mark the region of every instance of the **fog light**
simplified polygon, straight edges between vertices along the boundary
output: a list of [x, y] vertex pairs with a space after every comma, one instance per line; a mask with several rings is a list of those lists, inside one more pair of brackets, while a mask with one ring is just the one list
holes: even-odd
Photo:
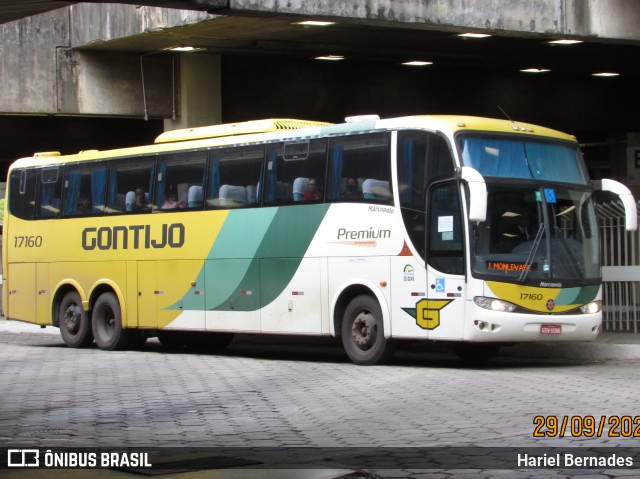
[[487, 325], [488, 324], [483, 321], [479, 321], [477, 319], [474, 323], [478, 329], [482, 331], [483, 330], [485, 329]]

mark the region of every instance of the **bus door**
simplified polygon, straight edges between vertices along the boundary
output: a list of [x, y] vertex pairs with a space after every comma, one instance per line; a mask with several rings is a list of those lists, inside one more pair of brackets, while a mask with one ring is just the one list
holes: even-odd
[[417, 306], [418, 325], [429, 331], [429, 338], [438, 339], [449, 339], [462, 338], [465, 312], [466, 283], [464, 273], [464, 243], [460, 194], [457, 183], [453, 181], [437, 182], [428, 189], [426, 207], [427, 211], [426, 238], [427, 284], [427, 298]]

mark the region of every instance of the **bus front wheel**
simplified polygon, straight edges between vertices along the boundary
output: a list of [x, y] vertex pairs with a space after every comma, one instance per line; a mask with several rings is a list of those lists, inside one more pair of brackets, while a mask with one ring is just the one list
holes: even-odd
[[60, 304], [58, 312], [58, 324], [63, 341], [67, 346], [75, 348], [81, 348], [89, 346], [93, 341], [93, 337], [89, 315], [82, 307], [82, 303], [80, 295], [75, 291], [71, 291], [64, 296]]
[[369, 295], [358, 295], [350, 301], [345, 310], [341, 328], [342, 340], [345, 351], [353, 362], [360, 365], [372, 365], [381, 363], [389, 359], [393, 351], [393, 345], [391, 340], [384, 337], [382, 311], [377, 300]]
[[120, 304], [114, 293], [103, 293], [98, 298], [93, 306], [92, 321], [92, 328], [94, 337], [97, 345], [100, 349], [107, 350], [118, 350], [125, 349], [132, 344], [136, 331], [123, 329]]

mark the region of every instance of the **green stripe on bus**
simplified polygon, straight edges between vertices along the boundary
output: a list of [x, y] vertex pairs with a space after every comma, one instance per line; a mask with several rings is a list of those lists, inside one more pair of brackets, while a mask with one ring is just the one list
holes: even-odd
[[[328, 210], [330, 205], [308, 205], [297, 207], [270, 208], [239, 210], [230, 212], [197, 278], [197, 284], [205, 284], [206, 310], [219, 310], [254, 311], [274, 300], [290, 282]], [[167, 309], [197, 310], [202, 308], [201, 299], [190, 296], [186, 296]], [[293, 230], [287, 227], [293, 224], [297, 227]]]
[[[276, 215], [258, 251], [258, 258], [274, 258], [263, 262], [261, 273], [261, 307], [266, 306], [282, 293], [285, 287], [289, 284], [327, 212], [330, 205], [308, 205], [297, 207], [281, 208]], [[290, 225], [295, 225], [295, 229], [286, 228]]]
[[571, 288], [562, 289], [555, 300], [556, 305], [584, 305], [594, 300], [600, 288], [599, 284], [592, 286], [579, 287]]

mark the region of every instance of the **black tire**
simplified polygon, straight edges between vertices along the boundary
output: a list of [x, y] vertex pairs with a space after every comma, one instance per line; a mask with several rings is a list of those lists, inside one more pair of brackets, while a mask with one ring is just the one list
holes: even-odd
[[344, 313], [341, 328], [343, 346], [348, 356], [357, 365], [373, 365], [382, 363], [388, 360], [393, 353], [394, 342], [384, 337], [382, 312], [378, 301], [370, 295], [359, 295], [350, 301]]
[[491, 360], [498, 352], [500, 348], [500, 344], [492, 343], [458, 343], [453, 348], [454, 353], [463, 361], [471, 364], [476, 363], [485, 363]]
[[89, 314], [83, 310], [81, 298], [77, 291], [72, 291], [65, 294], [60, 304], [58, 311], [58, 324], [63, 341], [67, 346], [75, 348], [82, 348], [87, 347], [93, 343], [93, 336]]
[[98, 298], [93, 306], [92, 319], [92, 328], [94, 337], [97, 345], [100, 349], [107, 350], [120, 350], [128, 348], [135, 342], [135, 335], [139, 331], [123, 329], [120, 304], [114, 293], [103, 293]]

